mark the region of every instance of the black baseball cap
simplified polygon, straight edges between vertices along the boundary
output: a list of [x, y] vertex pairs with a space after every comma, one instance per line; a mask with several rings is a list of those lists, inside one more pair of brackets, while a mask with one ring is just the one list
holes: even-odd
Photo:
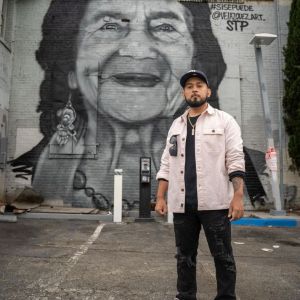
[[180, 82], [181, 86], [184, 88], [186, 82], [189, 78], [193, 77], [197, 77], [204, 81], [207, 85], [208, 87], [209, 85], [208, 80], [206, 74], [204, 72], [196, 70], [190, 70], [181, 77]]

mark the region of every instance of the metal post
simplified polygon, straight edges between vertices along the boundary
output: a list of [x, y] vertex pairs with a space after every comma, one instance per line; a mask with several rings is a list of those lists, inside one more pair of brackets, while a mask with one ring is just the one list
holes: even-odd
[[284, 163], [283, 154], [284, 145], [284, 141], [283, 112], [282, 100], [283, 96], [283, 85], [282, 70], [281, 53], [282, 49], [280, 24], [280, 17], [279, 0], [275, 0], [275, 17], [277, 32], [277, 52], [278, 62], [279, 84], [279, 93], [278, 112], [279, 134], [279, 162], [280, 174], [279, 178], [280, 186], [280, 199], [284, 200], [284, 180], [283, 167]]
[[114, 172], [114, 208], [113, 221], [118, 223], [122, 222], [122, 176], [123, 170], [121, 169], [115, 169]]
[[[261, 97], [264, 117], [265, 123], [265, 132], [267, 140], [267, 149], [274, 148], [275, 150], [274, 143], [272, 127], [270, 110], [269, 106], [268, 97], [264, 72], [263, 64], [261, 47], [256, 44], [254, 46], [255, 50], [256, 62], [257, 66]], [[272, 194], [275, 206], [275, 210], [271, 210], [270, 214], [279, 215], [285, 215], [286, 213], [282, 208], [280, 193], [277, 175], [277, 171], [271, 169], [271, 178]]]

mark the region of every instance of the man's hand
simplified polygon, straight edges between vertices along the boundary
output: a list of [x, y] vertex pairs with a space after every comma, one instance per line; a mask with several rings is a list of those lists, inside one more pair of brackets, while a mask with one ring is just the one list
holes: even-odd
[[243, 195], [234, 195], [234, 196], [230, 204], [228, 216], [230, 218], [230, 222], [231, 221], [237, 220], [243, 217], [244, 213]]
[[234, 195], [232, 200], [230, 204], [228, 216], [230, 219], [230, 221], [232, 221], [240, 219], [244, 214], [243, 194], [243, 186], [244, 182], [242, 178], [240, 177], [233, 177], [232, 182], [234, 190]]
[[156, 198], [156, 202], [155, 211], [160, 215], [165, 215], [167, 212], [167, 204], [165, 198], [166, 193], [168, 189], [168, 181], [164, 180], [160, 179], [162, 180], [159, 180], [158, 189]]
[[167, 204], [164, 198], [157, 198], [156, 203], [155, 209], [156, 213], [158, 213], [160, 215], [164, 216], [167, 212]]

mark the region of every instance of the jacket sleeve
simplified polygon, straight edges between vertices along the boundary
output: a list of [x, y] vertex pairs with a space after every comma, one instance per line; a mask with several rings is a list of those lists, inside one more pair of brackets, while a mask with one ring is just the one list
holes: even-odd
[[243, 141], [241, 137], [241, 131], [239, 126], [233, 117], [230, 117], [227, 123], [225, 130], [225, 161], [226, 167], [229, 177], [231, 177], [231, 174], [239, 172], [244, 175], [245, 169], [245, 164], [243, 148]]
[[166, 141], [166, 145], [161, 158], [160, 168], [156, 176], [156, 180], [163, 179], [167, 181], [169, 181], [169, 159], [170, 155], [169, 152], [169, 148], [171, 145], [169, 142], [169, 138], [170, 140], [173, 125], [172, 125], [168, 133], [168, 135]]

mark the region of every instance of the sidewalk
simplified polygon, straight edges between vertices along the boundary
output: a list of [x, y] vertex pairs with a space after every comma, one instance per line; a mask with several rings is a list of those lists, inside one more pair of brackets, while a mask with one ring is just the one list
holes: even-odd
[[[125, 223], [118, 224], [87, 221], [18, 219], [18, 223], [0, 223], [0, 299], [35, 300], [158, 300], [172, 300], [176, 292], [176, 265], [173, 226], [167, 224], [161, 219], [157, 218], [155, 222], [147, 223], [134, 223], [131, 218], [127, 218]], [[232, 243], [236, 259], [238, 272], [237, 289], [238, 300], [289, 300], [300, 299], [300, 228], [249, 227], [235, 225], [232, 230]], [[197, 274], [199, 289], [198, 296], [200, 300], [212, 300], [215, 295], [215, 274], [213, 262], [203, 233], [201, 233]]]
[[[17, 215], [13, 215], [5, 214], [7, 215], [0, 214], [0, 222], [17, 222], [18, 219], [43, 219], [76, 220], [91, 220], [106, 222], [113, 222], [113, 217], [111, 213], [101, 212], [96, 212], [92, 209], [60, 207], [50, 207], [42, 206], [31, 210], [30, 212]], [[233, 225], [246, 226], [273, 227], [300, 227], [300, 211], [295, 211], [287, 212], [287, 215], [283, 216], [276, 216], [272, 215], [267, 211], [261, 211], [249, 210], [245, 212], [244, 217], [240, 220], [233, 222]], [[122, 213], [126, 217], [138, 218], [139, 212], [137, 211], [127, 211]], [[152, 216], [155, 218], [157, 217], [155, 212], [152, 212]]]
[[300, 227], [300, 215], [299, 211], [293, 212], [289, 212], [284, 216], [275, 216], [270, 214], [270, 212], [254, 211], [245, 211], [244, 217], [243, 218], [239, 220], [234, 222], [234, 225], [247, 226], [273, 227]]

